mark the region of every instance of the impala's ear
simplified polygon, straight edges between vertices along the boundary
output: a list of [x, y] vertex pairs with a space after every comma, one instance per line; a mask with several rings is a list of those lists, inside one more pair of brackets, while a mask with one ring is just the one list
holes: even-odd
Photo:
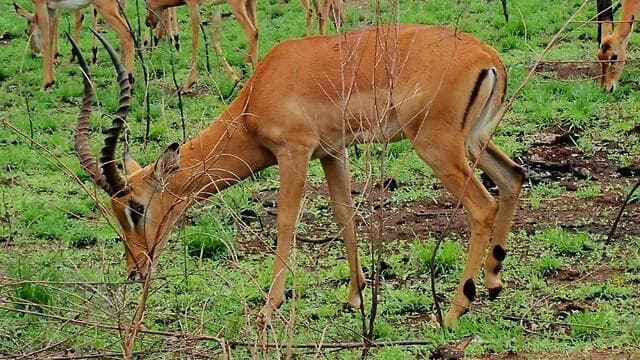
[[123, 158], [125, 171], [127, 175], [133, 174], [142, 168], [137, 161], [136, 161], [131, 157], [127, 151], [123, 151]]
[[156, 162], [154, 166], [153, 175], [153, 181], [158, 185], [162, 186], [168, 181], [171, 176], [175, 174], [179, 167], [179, 143], [173, 143], [168, 147], [160, 158]]
[[30, 20], [31, 19], [33, 15], [31, 14], [25, 9], [21, 7], [14, 2], [13, 5], [15, 10], [18, 15], [26, 19], [26, 20]]

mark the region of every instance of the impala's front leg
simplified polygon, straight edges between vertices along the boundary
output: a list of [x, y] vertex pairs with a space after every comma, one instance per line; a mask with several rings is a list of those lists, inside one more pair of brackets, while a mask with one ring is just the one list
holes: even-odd
[[58, 38], [59, 16], [59, 10], [50, 10], [49, 15], [50, 13], [49, 23], [50, 27], [50, 31], [52, 42], [54, 64], [58, 64], [60, 55], [58, 45]]
[[197, 80], [197, 76], [198, 68], [197, 70], [198, 56], [199, 32], [199, 26], [200, 22], [199, 17], [199, 6], [198, 2], [189, 2], [188, 5], [191, 18], [192, 32], [192, 45], [191, 68], [189, 72], [187, 80], [182, 89], [183, 93], [188, 93], [192, 91], [191, 88]]
[[265, 325], [270, 324], [273, 312], [280, 307], [284, 300], [284, 292], [286, 275], [288, 268], [288, 258], [300, 209], [301, 200], [304, 190], [311, 151], [304, 146], [293, 150], [290, 146], [281, 154], [277, 154], [280, 176], [280, 188], [278, 197], [277, 234], [277, 243], [271, 284], [267, 300], [258, 317], [258, 323]]
[[355, 228], [353, 207], [350, 189], [350, 180], [346, 150], [338, 156], [329, 155], [321, 159], [322, 164], [328, 186], [331, 204], [336, 221], [340, 227], [349, 265], [350, 275], [350, 285], [348, 301], [349, 306], [356, 309], [360, 308], [362, 302], [361, 293], [366, 284], [365, 277], [358, 256], [357, 238]]
[[[84, 16], [83, 11], [79, 9], [74, 11], [74, 29], [72, 38], [77, 43], [75, 44], [79, 43], [80, 34], [83, 20], [84, 20]], [[68, 62], [71, 64], [75, 59], [75, 54], [76, 53], [72, 52], [69, 58]]]
[[47, 7], [46, 2], [42, 1], [35, 2], [35, 10], [38, 21], [38, 26], [41, 32], [43, 51], [43, 60], [44, 64], [43, 68], [44, 74], [43, 80], [41, 86], [41, 90], [46, 90], [54, 84], [54, 52], [52, 40], [51, 25], [51, 21], [50, 17], [52, 17], [55, 10], [49, 10]]

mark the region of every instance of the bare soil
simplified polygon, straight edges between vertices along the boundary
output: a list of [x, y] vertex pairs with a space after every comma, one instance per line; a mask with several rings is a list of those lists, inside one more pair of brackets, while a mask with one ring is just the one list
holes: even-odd
[[[514, 219], [513, 230], [531, 233], [540, 229], [556, 226], [572, 230], [580, 230], [607, 236], [630, 187], [640, 173], [640, 159], [629, 166], [619, 167], [607, 155], [620, 150], [614, 143], [599, 143], [594, 153], [586, 154], [573, 144], [581, 134], [566, 132], [558, 128], [553, 128], [522, 141], [533, 143], [528, 150], [515, 158], [528, 172], [525, 188], [538, 184], [559, 184], [567, 190], [555, 198], [544, 199], [539, 209], [533, 210], [524, 195]], [[361, 208], [382, 215], [385, 220], [383, 241], [388, 242], [440, 235], [444, 230], [452, 237], [466, 237], [468, 233], [468, 219], [463, 209], [456, 209], [457, 201], [440, 183], [435, 188], [438, 195], [435, 201], [411, 201], [399, 203], [394, 202], [389, 194], [385, 194], [384, 211], [380, 212], [379, 186], [367, 191], [362, 183], [354, 183], [353, 194], [373, 193], [360, 204]], [[327, 216], [315, 217], [307, 211], [301, 220], [309, 227], [307, 233], [302, 239], [322, 241], [338, 238], [327, 230], [333, 222], [330, 210], [326, 209]], [[628, 236], [640, 236], [640, 205], [637, 201], [628, 204], [617, 228], [614, 241], [622, 241]], [[276, 205], [277, 189], [270, 189], [254, 195], [254, 199], [260, 202], [266, 211], [259, 215], [264, 230], [273, 232], [277, 212]], [[601, 195], [581, 200], [576, 197], [576, 190], [587, 181], [601, 186]], [[372, 214], [361, 214], [357, 218], [360, 233], [371, 231], [366, 224], [377, 224]], [[308, 188], [307, 198], [329, 197], [325, 186]], [[243, 245], [247, 251], [265, 252], [265, 243], [250, 241]], [[487, 177], [481, 176], [485, 186], [497, 196], [497, 188]], [[390, 190], [406, 185], [387, 179]]]

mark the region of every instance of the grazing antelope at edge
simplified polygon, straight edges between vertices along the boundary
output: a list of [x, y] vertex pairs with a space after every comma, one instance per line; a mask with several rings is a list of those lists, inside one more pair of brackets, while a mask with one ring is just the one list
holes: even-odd
[[[165, 9], [183, 5], [187, 5], [191, 17], [192, 33], [192, 49], [191, 66], [187, 80], [183, 86], [182, 92], [190, 92], [193, 85], [197, 80], [198, 49], [200, 25], [200, 16], [199, 11], [201, 0], [148, 0], [147, 4], [148, 12], [145, 23], [149, 27], [155, 27], [162, 18]], [[226, 2], [231, 7], [232, 13], [240, 25], [248, 39], [248, 53], [245, 57], [245, 63], [249, 57], [255, 70], [258, 62], [258, 29], [257, 27], [256, 0], [215, 0], [214, 5], [222, 4]], [[217, 44], [213, 44], [217, 49]]]
[[[493, 144], [488, 134], [505, 100], [507, 74], [497, 52], [471, 35], [446, 28], [420, 25], [389, 25], [362, 29], [336, 35], [287, 40], [275, 46], [263, 59], [236, 98], [210, 126], [183, 144], [170, 144], [155, 163], [142, 167], [126, 155], [124, 159], [125, 177], [117, 170], [115, 154], [117, 142], [127, 116], [131, 88], [124, 70], [111, 49], [121, 88], [120, 103], [111, 128], [107, 132], [99, 164], [89, 151], [89, 120], [93, 94], [89, 79], [85, 79], [84, 98], [77, 124], [75, 147], [84, 168], [111, 197], [112, 210], [122, 229], [129, 278], [140, 280], [149, 277], [176, 222], [191, 205], [243, 180], [260, 170], [278, 164], [280, 174], [280, 189], [277, 202], [277, 243], [271, 284], [267, 300], [258, 319], [268, 324], [273, 313], [283, 303], [289, 253], [298, 219], [310, 160], [319, 159], [325, 173], [332, 207], [343, 238], [350, 270], [349, 304], [357, 308], [361, 305], [360, 290], [366, 285], [358, 254], [346, 148], [356, 142], [409, 140], [415, 150], [447, 188], [461, 200], [469, 215], [471, 231], [467, 261], [454, 300], [446, 317], [446, 326], [453, 326], [477, 295], [475, 280], [482, 266], [485, 250], [489, 249], [485, 267], [485, 284], [491, 297], [497, 296], [503, 286], [498, 274], [505, 256], [506, 242], [522, 186], [524, 171]], [[468, 160], [478, 160], [478, 166], [500, 187], [500, 198], [497, 202], [473, 174]]]
[[[96, 11], [102, 15], [106, 21], [119, 35], [123, 62], [128, 72], [128, 76], [133, 80], [133, 72], [134, 60], [133, 56], [134, 44], [133, 38], [125, 21], [120, 14], [118, 0], [32, 0], [35, 7], [35, 14], [28, 16], [28, 29], [32, 50], [42, 49], [44, 65], [44, 77], [42, 82], [41, 89], [46, 90], [54, 84], [54, 53], [57, 49], [57, 39], [59, 16], [59, 9], [65, 9], [78, 10], [92, 4]], [[77, 22], [82, 19], [76, 14], [76, 37], [79, 30]], [[20, 9], [15, 4], [16, 12]]]
[[597, 53], [598, 60], [605, 61], [601, 65], [601, 75], [600, 82], [602, 90], [613, 92], [622, 73], [626, 58], [626, 50], [633, 28], [635, 18], [640, 10], [640, 0], [623, 0], [621, 21], [614, 29], [613, 22], [613, 12], [610, 0], [597, 0], [598, 19], [605, 22], [599, 23], [599, 34], [600, 46]]

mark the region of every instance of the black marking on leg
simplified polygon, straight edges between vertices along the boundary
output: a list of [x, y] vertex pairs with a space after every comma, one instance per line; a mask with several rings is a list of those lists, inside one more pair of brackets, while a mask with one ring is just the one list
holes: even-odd
[[495, 259], [501, 262], [506, 258], [506, 252], [502, 246], [500, 245], [495, 245], [493, 249], [493, 255]]
[[501, 264], [497, 264], [493, 270], [493, 273], [496, 275], [498, 275], [502, 268], [502, 265]]
[[93, 47], [95, 48], [92, 48], [92, 63], [95, 64], [97, 63], [97, 51], [98, 51], [97, 47]]
[[463, 120], [461, 128], [464, 128], [467, 120], [468, 113], [475, 100], [476, 99], [481, 86], [488, 73], [489, 69], [482, 69], [476, 81], [468, 102], [463, 118]]
[[495, 300], [498, 296], [502, 289], [502, 287], [495, 287], [497, 288], [492, 288], [488, 289], [489, 297], [490, 300]]
[[464, 284], [463, 288], [463, 292], [470, 302], [473, 302], [475, 298], [476, 294], [476, 290], [475, 285], [472, 279], [468, 279]]
[[129, 83], [132, 85], [135, 83], [135, 79], [133, 74], [131, 73], [129, 73], [128, 76]]

